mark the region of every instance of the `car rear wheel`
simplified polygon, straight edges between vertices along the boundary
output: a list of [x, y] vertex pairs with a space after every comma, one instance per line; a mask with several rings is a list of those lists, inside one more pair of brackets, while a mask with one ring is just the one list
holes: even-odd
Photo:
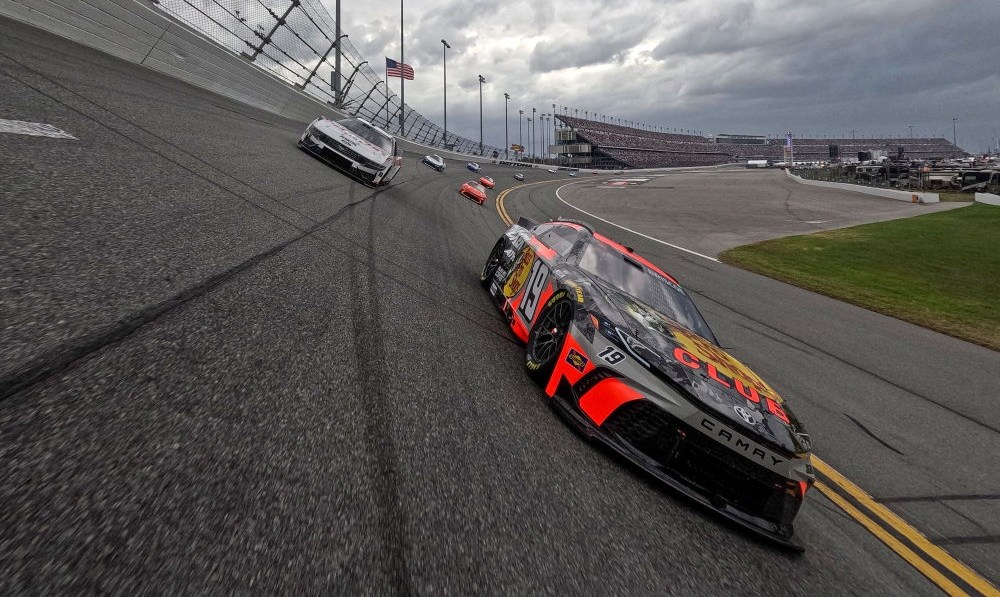
[[495, 275], [501, 261], [505, 244], [505, 240], [501, 238], [496, 243], [490, 253], [484, 265], [480, 278], [481, 284], [484, 288], [488, 288]]
[[526, 368], [529, 375], [537, 381], [544, 383], [551, 374], [563, 345], [573, 319], [574, 305], [568, 298], [561, 298], [544, 310], [539, 316], [529, 335], [526, 347]]

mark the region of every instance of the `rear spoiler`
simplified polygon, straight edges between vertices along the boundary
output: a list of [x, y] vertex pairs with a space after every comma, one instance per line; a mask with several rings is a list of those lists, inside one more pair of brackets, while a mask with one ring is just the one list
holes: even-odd
[[525, 217], [519, 216], [517, 223], [517, 225], [527, 229], [532, 229], [539, 225], [539, 223], [535, 221]]

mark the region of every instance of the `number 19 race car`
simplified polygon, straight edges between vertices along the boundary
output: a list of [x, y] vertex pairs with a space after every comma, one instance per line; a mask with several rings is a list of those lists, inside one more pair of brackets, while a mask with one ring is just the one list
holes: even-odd
[[664, 483], [747, 528], [793, 549], [803, 549], [793, 538], [793, 521], [814, 478], [810, 439], [785, 402], [767, 383], [722, 349], [697, 308], [676, 280], [630, 249], [603, 236], [584, 223], [563, 219], [541, 224], [522, 218], [496, 242], [482, 271], [481, 281], [516, 335], [525, 345], [528, 374], [541, 383], [553, 406], [577, 429], [606, 445]]

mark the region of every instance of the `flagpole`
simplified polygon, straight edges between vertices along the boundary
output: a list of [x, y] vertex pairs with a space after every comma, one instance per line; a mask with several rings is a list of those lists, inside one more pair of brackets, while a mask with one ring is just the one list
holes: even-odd
[[386, 62], [385, 71], [385, 79], [386, 99], [386, 117], [387, 121], [386, 128], [388, 131], [390, 122], [389, 115], [389, 103], [390, 95], [389, 97], [388, 78], [388, 73], [387, 71], [388, 67]]
[[[405, 77], [402, 71], [400, 75], [401, 89], [400, 129], [400, 136], [403, 136], [404, 132], [405, 108]], [[405, 64], [405, 59], [403, 45], [403, 0], [400, 0], [400, 64], [402, 69]]]

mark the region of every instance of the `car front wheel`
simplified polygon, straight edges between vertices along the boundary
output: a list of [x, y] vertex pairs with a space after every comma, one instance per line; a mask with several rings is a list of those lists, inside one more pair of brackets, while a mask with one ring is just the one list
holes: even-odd
[[544, 310], [530, 331], [526, 347], [526, 366], [529, 376], [539, 382], [544, 383], [551, 374], [570, 328], [573, 317], [574, 304], [567, 298], [561, 298]]

